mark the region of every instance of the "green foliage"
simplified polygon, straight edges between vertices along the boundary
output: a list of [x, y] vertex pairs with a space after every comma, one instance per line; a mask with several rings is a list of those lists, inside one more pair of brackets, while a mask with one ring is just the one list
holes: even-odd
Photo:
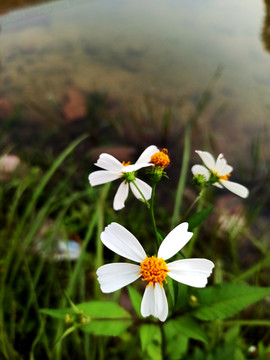
[[214, 207], [213, 205], [212, 205], [198, 212], [189, 218], [188, 222], [189, 224], [189, 231], [191, 231], [197, 227], [204, 221], [205, 221], [212, 211], [213, 211]]
[[196, 296], [198, 300], [199, 306], [193, 313], [193, 315], [202, 320], [212, 321], [218, 319], [224, 319], [232, 317], [240, 311], [258, 301], [270, 295], [270, 288], [263, 288], [242, 284], [230, 283], [218, 284], [220, 285], [211, 286], [195, 291]]
[[143, 358], [151, 360], [162, 360], [162, 336], [160, 328], [158, 325], [150, 324], [143, 324], [140, 328], [139, 333], [141, 344], [142, 354]]
[[187, 336], [182, 332], [178, 332], [178, 327], [177, 320], [173, 320], [166, 322], [164, 325], [164, 330], [166, 346], [165, 353], [165, 358], [172, 360], [177, 360], [179, 359], [187, 352], [188, 348], [188, 343], [189, 337]]
[[239, 349], [235, 348], [235, 346], [231, 344], [222, 344], [224, 345], [217, 346], [213, 351], [206, 354], [202, 349], [196, 348], [196, 349], [192, 355], [184, 359], [189, 360], [226, 360], [230, 359], [237, 360], [245, 360], [246, 358]]
[[185, 316], [178, 318], [174, 320], [170, 320], [168, 323], [171, 328], [171, 331], [173, 328], [175, 333], [180, 333], [184, 335], [189, 338], [201, 341], [205, 343], [209, 342], [208, 341], [205, 331], [203, 330], [196, 320], [189, 315], [185, 315]]
[[85, 314], [90, 317], [90, 321], [84, 325], [83, 324], [82, 330], [86, 332], [92, 333], [96, 335], [113, 336], [118, 336], [124, 332], [131, 324], [131, 317], [129, 313], [116, 303], [109, 302], [103, 301], [102, 302], [94, 301], [80, 304], [76, 306]]
[[[0, 184], [0, 236], [1, 240], [0, 249], [0, 359], [47, 359], [51, 360], [74, 359], [122, 359], [215, 360], [231, 359], [238, 360], [250, 359], [263, 360], [269, 358], [269, 321], [270, 311], [266, 302], [251, 308], [243, 315], [239, 312], [270, 295], [269, 284], [268, 268], [270, 263], [268, 253], [269, 248], [268, 239], [269, 227], [265, 226], [264, 245], [258, 246], [261, 242], [260, 227], [256, 228], [256, 241], [252, 242], [261, 253], [254, 253], [253, 248], [242, 248], [242, 242], [246, 245], [254, 237], [251, 226], [242, 225], [241, 238], [234, 238], [230, 229], [226, 235], [232, 239], [233, 246], [218, 234], [219, 222], [214, 223], [212, 199], [198, 197], [186, 211], [188, 215], [192, 208], [193, 216], [183, 216], [188, 221], [190, 232], [195, 229], [190, 252], [194, 248], [200, 257], [205, 257], [205, 252], [216, 265], [213, 282], [219, 284], [200, 289], [195, 289], [177, 282], [168, 277], [168, 284], [163, 284], [168, 296], [169, 318], [163, 323], [151, 317], [143, 318], [141, 314], [142, 289], [138, 290], [132, 285], [128, 286], [129, 298], [124, 291], [113, 294], [102, 296], [96, 278], [96, 268], [106, 262], [118, 261], [119, 256], [106, 252], [100, 239], [100, 233], [111, 220], [127, 225], [130, 231], [140, 235], [147, 253], [156, 253], [155, 236], [158, 244], [162, 242], [170, 226], [178, 224], [181, 217], [180, 210], [189, 204], [184, 203], [184, 188], [188, 180], [191, 139], [190, 122], [186, 128], [181, 172], [174, 204], [169, 197], [162, 207], [155, 209], [157, 227], [154, 232], [148, 224], [149, 220], [146, 208], [139, 211], [144, 205], [138, 202], [137, 207], [129, 208], [131, 202], [126, 204], [128, 211], [123, 215], [111, 209], [111, 197], [113, 193], [108, 186], [90, 188], [87, 182], [88, 167], [83, 175], [83, 185], [81, 189], [76, 188], [72, 182], [77, 164], [72, 163], [71, 154], [84, 137], [77, 139], [52, 162], [48, 169], [35, 167], [30, 168], [25, 176], [12, 179], [8, 184]], [[74, 237], [81, 246], [81, 254], [75, 262], [68, 259], [57, 261], [54, 250], [58, 240], [62, 239], [66, 242]], [[223, 283], [224, 279], [248, 279], [254, 284], [252, 276], [256, 277], [255, 287], [243, 283]], [[78, 305], [68, 307], [63, 291]], [[242, 255], [249, 251], [250, 263], [238, 258], [238, 254]], [[208, 229], [206, 225], [200, 233], [200, 227], [207, 219], [213, 221]], [[62, 177], [62, 167], [66, 167], [69, 175]], [[251, 354], [250, 346], [254, 342], [257, 347]], [[238, 267], [231, 267], [232, 256]], [[217, 258], [222, 259], [218, 267]], [[198, 108], [195, 118], [201, 112]], [[42, 242], [42, 249], [36, 246]], [[51, 225], [44, 231], [49, 221]], [[107, 194], [110, 198], [108, 207]], [[196, 212], [194, 204], [198, 205]], [[171, 207], [174, 211], [171, 217]]]
[[61, 320], [66, 320], [68, 315], [69, 322], [74, 322], [76, 326], [79, 326], [81, 330], [91, 334], [107, 336], [120, 336], [131, 324], [131, 318], [129, 313], [116, 303], [110, 302], [93, 301], [75, 305], [79, 309], [79, 314], [73, 307], [65, 309], [41, 309], [42, 313]]
[[140, 317], [141, 317], [141, 310], [140, 310], [142, 298], [141, 294], [133, 287], [132, 286], [128, 286], [128, 291], [129, 295], [133, 308], [135, 311], [137, 316]]

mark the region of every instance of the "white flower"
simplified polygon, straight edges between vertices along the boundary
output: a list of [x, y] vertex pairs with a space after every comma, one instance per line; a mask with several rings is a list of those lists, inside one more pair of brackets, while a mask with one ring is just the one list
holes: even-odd
[[191, 170], [194, 176], [198, 175], [202, 175], [206, 181], [210, 181], [211, 175], [216, 181], [213, 185], [221, 188], [225, 187], [226, 188], [237, 195], [243, 198], [247, 197], [250, 191], [244, 186], [234, 182], [228, 180], [233, 169], [232, 166], [228, 165], [226, 160], [223, 155], [224, 154], [219, 154], [219, 155], [216, 161], [210, 153], [205, 151], [195, 151], [201, 158], [206, 166], [198, 165], [194, 165]]
[[173, 256], [185, 246], [192, 236], [192, 232], [188, 232], [188, 223], [186, 222], [179, 225], [166, 236], [159, 248], [157, 256], [148, 257], [138, 240], [126, 229], [117, 223], [112, 223], [104, 229], [101, 235], [101, 240], [106, 247], [118, 254], [128, 259], [139, 263], [139, 265], [128, 263], [114, 263], [103, 265], [97, 270], [98, 280], [100, 284], [102, 292], [107, 293], [113, 292], [131, 283], [140, 277], [148, 283], [145, 289], [141, 305], [141, 312], [144, 317], [152, 315], [162, 321], [165, 321], [168, 315], [168, 305], [166, 295], [163, 286], [163, 281], [167, 282], [166, 277], [168, 276], [177, 281], [190, 286], [199, 287], [205, 287], [214, 265], [210, 260], [204, 259], [184, 259], [166, 263], [165, 261]]
[[[129, 185], [133, 193], [136, 198], [144, 200], [141, 194], [142, 193], [145, 199], [149, 200], [151, 197], [152, 188], [143, 181], [135, 177], [134, 172], [144, 167], [152, 166], [150, 162], [152, 155], [160, 150], [153, 144], [145, 149], [135, 164], [131, 165], [128, 163], [118, 161], [115, 157], [106, 153], [101, 154], [98, 161], [94, 164], [105, 170], [95, 171], [89, 175], [89, 181], [92, 187], [98, 185], [113, 181], [121, 177], [123, 180], [118, 189], [114, 198], [113, 207], [116, 211], [122, 209], [125, 205], [124, 203], [128, 196], [129, 189]], [[139, 188], [140, 192], [138, 191], [137, 187]]]

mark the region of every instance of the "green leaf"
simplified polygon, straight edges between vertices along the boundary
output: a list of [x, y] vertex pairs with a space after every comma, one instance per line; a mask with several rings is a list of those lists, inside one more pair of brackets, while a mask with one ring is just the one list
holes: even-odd
[[188, 346], [188, 337], [184, 334], [179, 332], [177, 328], [175, 325], [174, 321], [169, 321], [165, 323], [164, 327], [164, 331], [166, 343], [166, 350], [165, 348], [166, 354], [166, 359], [174, 360], [178, 360], [182, 358], [183, 355], [187, 352]]
[[159, 243], [161, 244], [164, 239], [164, 235], [161, 231], [157, 229], [157, 234]]
[[[78, 324], [81, 330], [90, 333], [97, 335], [112, 336], [118, 336], [122, 334], [131, 324], [131, 317], [129, 313], [119, 305], [117, 303], [109, 302], [104, 302], [95, 301], [91, 302], [87, 302], [76, 305], [76, 307], [80, 310], [82, 314], [90, 319], [84, 323]], [[59, 319], [64, 320], [67, 314], [73, 315], [77, 313], [73, 307], [65, 309], [42, 309], [41, 312], [48, 315]]]
[[211, 206], [207, 207], [207, 208], [202, 210], [190, 217], [188, 221], [189, 225], [189, 226], [188, 230], [191, 231], [195, 228], [199, 226], [209, 215], [212, 211], [214, 207], [212, 204]]
[[141, 294], [133, 287], [132, 286], [128, 286], [128, 291], [131, 302], [136, 313], [140, 318], [142, 317], [140, 307], [141, 309], [141, 304], [142, 298]]
[[143, 353], [143, 358], [157, 360], [162, 360], [162, 353], [161, 349], [162, 339], [161, 331], [159, 327], [159, 326], [152, 324], [143, 324], [140, 328], [140, 334], [141, 346]]
[[189, 288], [187, 285], [176, 282], [178, 281], [173, 281], [174, 286], [175, 290], [176, 297], [175, 304], [175, 310], [184, 309], [185, 309], [189, 300]]
[[225, 319], [233, 316], [240, 311], [265, 297], [270, 295], [270, 288], [256, 287], [243, 284], [227, 283], [211, 286], [196, 291], [195, 295], [197, 298], [200, 306], [193, 312], [193, 315], [202, 320], [207, 320], [212, 321], [218, 319]]
[[112, 319], [108, 320], [109, 319], [100, 319], [98, 320], [94, 320], [84, 325], [80, 328], [84, 332], [96, 335], [111, 336], [119, 336], [124, 333], [131, 324], [131, 320], [125, 319], [120, 319], [116, 320]]
[[188, 315], [182, 317], [172, 320], [165, 324], [165, 332], [167, 327], [171, 327], [169, 329], [171, 332], [173, 328], [175, 333], [180, 333], [186, 336], [186, 337], [201, 341], [207, 344], [208, 340], [204, 330], [200, 326], [195, 319]]
[[112, 336], [118, 336], [122, 334], [131, 324], [131, 317], [129, 313], [116, 303], [112, 302], [104, 302], [94, 301], [92, 302], [82, 303], [76, 306], [85, 314], [90, 317], [90, 321], [81, 327], [81, 330], [90, 333], [97, 335]]
[[64, 320], [67, 313], [72, 314], [74, 313], [73, 309], [71, 313], [70, 309], [53, 309], [43, 308], [45, 309], [41, 309], [40, 312], [46, 315], [48, 315], [54, 318], [61, 319], [59, 320]]
[[228, 329], [224, 335], [224, 341], [227, 343], [235, 343], [239, 336], [240, 328], [239, 324], [234, 326], [232, 326], [229, 328]]
[[179, 283], [176, 283], [178, 282], [172, 280], [172, 278], [168, 277], [167, 278], [167, 282], [168, 282], [167, 284], [169, 292], [170, 297], [171, 295], [172, 304], [174, 307], [176, 296], [177, 298], [177, 290], [178, 288], [174, 285]]
[[116, 303], [112, 302], [100, 301], [90, 301], [92, 302], [87, 302], [79, 304], [77, 304], [78, 309], [80, 309], [85, 315], [89, 316], [92, 320], [95, 318], [103, 318], [101, 319], [108, 318], [125, 318], [130, 319], [130, 315], [126, 310]]

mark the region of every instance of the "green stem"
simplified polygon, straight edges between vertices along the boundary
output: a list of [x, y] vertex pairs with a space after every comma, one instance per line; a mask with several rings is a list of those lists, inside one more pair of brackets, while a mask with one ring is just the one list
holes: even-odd
[[[189, 243], [189, 246], [187, 252], [187, 258], [188, 258], [192, 255], [195, 243], [197, 239], [199, 230], [199, 226], [194, 230], [193, 235]], [[205, 199], [204, 197], [206, 188], [202, 188], [200, 193], [196, 202], [198, 202], [197, 213], [201, 211], [203, 207]]]
[[242, 281], [252, 277], [253, 276], [255, 276], [263, 267], [268, 266], [269, 266], [270, 262], [270, 255], [267, 256], [258, 262], [250, 268], [241, 274], [242, 275], [237, 276], [235, 280], [238, 281]]
[[166, 353], [166, 340], [164, 327], [161, 324], [160, 328], [161, 332], [161, 349], [162, 359], [165, 359]]
[[192, 203], [186, 212], [184, 217], [186, 220], [188, 216], [195, 205], [199, 200], [200, 198], [200, 193]]
[[182, 162], [178, 184], [173, 214], [171, 224], [171, 228], [175, 227], [179, 221], [180, 212], [181, 208], [184, 190], [185, 185], [187, 176], [190, 152], [191, 144], [191, 126], [189, 122], [185, 130], [184, 146]]
[[142, 197], [143, 200], [147, 207], [150, 208], [150, 204], [149, 203], [146, 199], [142, 192], [137, 185], [133, 179], [131, 182], [136, 188]]
[[[103, 245], [100, 239], [100, 235], [101, 233], [104, 229], [104, 221], [105, 203], [108, 192], [110, 187], [110, 183], [107, 183], [102, 190], [101, 195], [98, 202], [97, 213], [98, 216], [97, 221], [97, 227], [96, 248], [96, 258], [95, 265], [96, 269], [100, 267], [104, 263], [103, 254]], [[98, 282], [96, 280], [95, 285], [95, 293], [97, 300], [100, 296], [100, 290]]]
[[152, 223], [154, 230], [156, 239], [157, 249], [158, 249], [160, 244], [159, 239], [156, 223], [154, 213], [154, 205], [155, 191], [157, 183], [155, 182], [154, 181], [152, 188], [151, 198], [150, 201], [150, 214], [152, 222]]
[[263, 320], [259, 319], [257, 320], [251, 319], [253, 320], [225, 320], [223, 323], [228, 326], [238, 325], [243, 326], [270, 326], [270, 321], [268, 320]]

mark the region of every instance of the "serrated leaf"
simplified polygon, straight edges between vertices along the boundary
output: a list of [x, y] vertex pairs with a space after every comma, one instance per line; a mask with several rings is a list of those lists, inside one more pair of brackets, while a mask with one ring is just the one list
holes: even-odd
[[202, 342], [207, 343], [208, 341], [207, 337], [204, 330], [200, 326], [195, 319], [188, 315], [172, 320], [165, 324], [165, 330], [167, 328], [166, 327], [170, 327], [171, 332], [173, 327], [175, 332], [176, 333], [180, 333], [184, 335], [189, 338], [202, 341]]
[[270, 295], [270, 288], [263, 288], [245, 285], [246, 284], [231, 284], [225, 283], [218, 285], [210, 286], [196, 291], [196, 296], [200, 305], [193, 313], [193, 315], [202, 320], [207, 320], [212, 321], [218, 319], [225, 319], [233, 316], [245, 308], [269, 295]]
[[209, 215], [212, 211], [214, 207], [213, 205], [212, 205], [204, 209], [190, 217], [188, 221], [189, 226], [188, 229], [190, 231], [191, 231], [195, 228], [199, 226]]
[[131, 302], [136, 313], [138, 317], [142, 318], [140, 307], [141, 309], [142, 296], [134, 287], [130, 286], [128, 286], [128, 291]]

